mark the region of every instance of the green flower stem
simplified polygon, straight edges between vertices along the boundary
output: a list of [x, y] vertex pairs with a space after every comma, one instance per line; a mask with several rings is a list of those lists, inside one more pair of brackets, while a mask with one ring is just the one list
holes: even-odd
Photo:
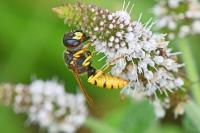
[[113, 128], [106, 124], [101, 121], [100, 121], [97, 119], [90, 117], [88, 117], [85, 123], [85, 127], [86, 127], [92, 130], [92, 132], [97, 133], [122, 133], [118, 130]]
[[178, 41], [178, 45], [181, 52], [182, 52], [182, 56], [181, 56], [183, 60], [183, 61], [186, 65], [185, 68], [187, 75], [187, 76], [191, 83], [193, 82], [195, 84], [191, 84], [191, 91], [193, 96], [197, 103], [198, 104], [200, 105], [200, 88], [199, 79], [198, 70], [197, 70], [195, 62], [193, 57], [191, 48], [190, 47], [190, 43], [185, 39], [179, 39]]
[[199, 124], [200, 118], [200, 109], [198, 105], [197, 105], [192, 101], [188, 101], [188, 102], [185, 106], [185, 112], [187, 117], [186, 118], [190, 120], [188, 121], [192, 121], [191, 122], [195, 128], [195, 131], [196, 129], [199, 133], [200, 132], [200, 128]]

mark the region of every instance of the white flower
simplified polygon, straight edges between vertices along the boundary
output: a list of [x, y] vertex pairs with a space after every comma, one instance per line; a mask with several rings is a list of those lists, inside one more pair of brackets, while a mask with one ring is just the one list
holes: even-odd
[[[169, 38], [172, 39], [176, 36], [178, 36], [182, 38], [188, 35], [190, 35], [199, 34], [200, 32], [200, 2], [197, 0], [161, 0], [154, 6], [153, 11], [153, 12], [158, 18], [158, 20], [156, 25], [157, 29], [166, 31], [166, 29], [168, 34], [169, 32]], [[184, 7], [186, 8], [181, 8]]]
[[161, 56], [156, 56], [155, 55], [154, 60], [157, 65], [161, 65], [164, 61], [164, 58]]
[[175, 81], [175, 85], [180, 87], [184, 85], [184, 83], [183, 79], [179, 78], [178, 77]]
[[[88, 114], [85, 102], [84, 96], [80, 94], [73, 94], [65, 93], [64, 86], [60, 84], [55, 81], [49, 81], [35, 80], [28, 86], [21, 84], [10, 86], [4, 85], [0, 85], [3, 94], [6, 96], [8, 88], [14, 98], [14, 100], [10, 97], [9, 102], [11, 106], [12, 104], [16, 113], [25, 113], [28, 115], [28, 119], [29, 123], [37, 124], [41, 127], [47, 129], [48, 132], [53, 133], [61, 132], [68, 133], [74, 133], [84, 122]], [[0, 97], [1, 100], [6, 103], [6, 101]]]
[[180, 2], [184, 0], [170, 0], [168, 1], [169, 7], [173, 8], [177, 8], [178, 7]]
[[175, 120], [179, 115], [183, 115], [185, 111], [184, 109], [184, 105], [188, 100], [187, 96], [185, 96], [173, 95], [173, 97], [169, 98], [170, 97], [162, 99], [157, 99], [153, 101], [152, 100], [152, 104], [154, 108], [155, 114], [158, 119], [161, 119], [165, 117], [167, 109], [169, 111], [174, 111], [172, 112], [174, 115]]
[[180, 27], [179, 37], [184, 37], [189, 34], [190, 30], [190, 27], [186, 25], [184, 25]]
[[[140, 96], [153, 97], [157, 97], [157, 93], [168, 95], [168, 92], [172, 92], [180, 87], [175, 81], [179, 78], [178, 73], [179, 68], [182, 67], [174, 58], [175, 54], [171, 52], [168, 46], [169, 42], [164, 39], [166, 35], [154, 33], [150, 30], [155, 22], [148, 21], [144, 26], [140, 21], [141, 15], [137, 21], [132, 21], [130, 15], [133, 5], [131, 8], [129, 3], [124, 2], [122, 10], [114, 12], [111, 12], [93, 5], [85, 5], [80, 3], [72, 5], [71, 4], [64, 6], [58, 7], [55, 11], [69, 24], [78, 24], [83, 30], [88, 32], [93, 40], [91, 40], [93, 45], [98, 53], [103, 53], [107, 64], [111, 65], [111, 74], [126, 80], [128, 80], [128, 85], [122, 89], [121, 94], [131, 96], [134, 98], [138, 96], [138, 93]], [[169, 27], [170, 29], [174, 29], [178, 27], [172, 16], [162, 18], [164, 22], [160, 23], [160, 27]], [[101, 21], [105, 22], [104, 23], [103, 32], [97, 32], [91, 24], [95, 25], [95, 27], [101, 27]], [[76, 16], [73, 11], [73, 9], [81, 9], [76, 12], [80, 17], [76, 18]], [[176, 7], [179, 2], [171, 2], [172, 7]], [[162, 10], [162, 14], [166, 12], [166, 10], [161, 8], [158, 10]], [[92, 18], [96, 18], [95, 22]], [[70, 16], [69, 14], [74, 14]], [[105, 18], [102, 16], [106, 16]], [[168, 86], [170, 83], [170, 87]], [[111, 61], [116, 60], [113, 62]]]
[[160, 100], [157, 100], [153, 101], [153, 103], [155, 114], [158, 119], [163, 118], [165, 116], [166, 112], [163, 106], [164, 105], [162, 105]]
[[[122, 90], [122, 94], [129, 95], [134, 97], [138, 94], [142, 94], [142, 96], [157, 96], [157, 92], [165, 93], [168, 96], [167, 92], [182, 86], [175, 83], [177, 77], [173, 74], [178, 72], [179, 67], [181, 67], [172, 57], [167, 55], [173, 54], [167, 47], [168, 43], [165, 39], [165, 35], [158, 34], [154, 34], [146, 24], [145, 28], [139, 21], [135, 22], [135, 21], [131, 22], [130, 17], [125, 11], [117, 11], [116, 13], [112, 13], [112, 17], [116, 22], [111, 24], [116, 25], [114, 29], [109, 31], [113, 34], [109, 36], [102, 37], [102, 39], [98, 38], [94, 41], [94, 44], [96, 51], [101, 52], [105, 54], [108, 62], [114, 59], [120, 58], [112, 64], [111, 73], [116, 76], [129, 80], [129, 84]], [[99, 47], [102, 47], [102, 43], [108, 41], [113, 43], [108, 43], [108, 45], [104, 46], [104, 51], [100, 50]], [[106, 23], [109, 23], [109, 21], [105, 19]], [[168, 84], [172, 84], [169, 89]], [[116, 26], [118, 25], [123, 25], [123, 27]], [[128, 23], [124, 23], [125, 21], [130, 22]], [[109, 37], [109, 40], [105, 39]]]
[[126, 42], [130, 42], [134, 40], [135, 38], [134, 39], [134, 34], [131, 32], [127, 33], [125, 35]]
[[130, 22], [131, 20], [131, 18], [129, 14], [125, 11], [117, 11], [112, 15], [118, 17], [120, 22], [125, 22], [125, 24]]

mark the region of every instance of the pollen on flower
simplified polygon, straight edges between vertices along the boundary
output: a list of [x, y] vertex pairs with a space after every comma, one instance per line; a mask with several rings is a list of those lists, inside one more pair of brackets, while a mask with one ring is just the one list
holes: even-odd
[[158, 20], [156, 24], [156, 28], [165, 32], [169, 33], [169, 38], [172, 39], [177, 36], [182, 38], [186, 36], [191, 35], [200, 34], [200, 9], [200, 2], [197, 0], [160, 0], [155, 6], [153, 9], [153, 13], [158, 17]]

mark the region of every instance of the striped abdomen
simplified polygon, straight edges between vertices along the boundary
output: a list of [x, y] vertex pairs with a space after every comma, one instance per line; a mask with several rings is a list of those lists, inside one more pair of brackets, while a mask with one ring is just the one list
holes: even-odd
[[113, 89], [121, 89], [125, 87], [128, 83], [128, 81], [120, 78], [118, 77], [113, 76], [106, 73], [101, 72], [103, 71], [98, 71], [96, 75], [93, 75], [88, 78], [88, 82], [91, 84], [95, 85], [102, 88]]

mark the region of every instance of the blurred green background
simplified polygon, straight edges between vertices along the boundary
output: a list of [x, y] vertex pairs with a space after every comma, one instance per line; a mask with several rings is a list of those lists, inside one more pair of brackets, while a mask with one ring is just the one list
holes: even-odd
[[[77, 84], [70, 71], [66, 67], [63, 61], [63, 54], [64, 48], [62, 42], [63, 35], [67, 30], [67, 26], [63, 24], [63, 20], [59, 19], [52, 11], [51, 8], [66, 2], [74, 2], [76, 1], [42, 0], [36, 0], [32, 1], [28, 0], [1, 0], [0, 5], [0, 82], [23, 83], [30, 83], [33, 77], [46, 80], [47, 79], [51, 79], [55, 77], [65, 85], [68, 92], [76, 92]], [[119, 91], [109, 91], [97, 88], [88, 84], [84, 75], [82, 78], [83, 82], [89, 93], [95, 100], [97, 108], [93, 109], [90, 111], [93, 116], [100, 119], [99, 126], [106, 125], [115, 129], [121, 129], [123, 132], [132, 133], [155, 132], [160, 133], [179, 133], [191, 131], [191, 127], [189, 122], [180, 122], [180, 119], [176, 120], [171, 119], [162, 121], [159, 125], [155, 119], [152, 107], [146, 101], [139, 103], [135, 103], [128, 99], [122, 103], [119, 98]], [[29, 126], [23, 122], [27, 118], [23, 115], [17, 115], [9, 108], [2, 106], [0, 108], [0, 133], [27, 133], [31, 132], [35, 133], [41, 130], [35, 126]], [[140, 13], [143, 12], [142, 22], [146, 22], [152, 16], [151, 9], [155, 2], [154, 0], [134, 0], [132, 1], [135, 5], [132, 15], [133, 19], [137, 19]], [[107, 0], [84, 0], [81, 2], [95, 4], [101, 7], [110, 9], [111, 10], [117, 10], [122, 8], [123, 0], [113, 0], [112, 2]], [[190, 45], [191, 45], [194, 50], [194, 55], [196, 59], [198, 66], [200, 66], [200, 56], [199, 52], [200, 46], [198, 37], [193, 37]], [[93, 126], [93, 131], [86, 128], [88, 124], [90, 125], [95, 124], [89, 121], [86, 125], [77, 132], [82, 132], [95, 131], [95, 129], [100, 128], [97, 132], [103, 132], [104, 130], [100, 127]], [[98, 67], [104, 64], [95, 60], [94, 59], [94, 64]]]

